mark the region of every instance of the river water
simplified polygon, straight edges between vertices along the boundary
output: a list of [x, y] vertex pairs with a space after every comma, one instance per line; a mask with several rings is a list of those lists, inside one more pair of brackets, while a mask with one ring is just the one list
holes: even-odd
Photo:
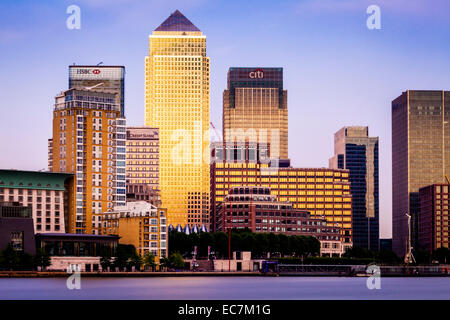
[[381, 288], [369, 290], [366, 284], [367, 278], [359, 277], [149, 277], [141, 278], [80, 278], [81, 289], [68, 290], [65, 278], [0, 278], [0, 299], [25, 299], [29, 300], [42, 299], [86, 299], [90, 300], [103, 299], [111, 300], [122, 299], [134, 299], [193, 300], [203, 299], [226, 300], [256, 300], [327, 299], [450, 299], [450, 277], [442, 278], [429, 277], [419, 278], [381, 278]]

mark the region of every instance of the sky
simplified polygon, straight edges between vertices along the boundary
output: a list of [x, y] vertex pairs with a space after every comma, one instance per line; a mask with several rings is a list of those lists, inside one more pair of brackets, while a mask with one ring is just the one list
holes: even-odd
[[[148, 36], [177, 8], [207, 36], [207, 54], [211, 59], [211, 121], [221, 130], [222, 98], [228, 68], [233, 66], [284, 67], [284, 87], [288, 92], [289, 132], [289, 156], [294, 167], [327, 167], [329, 158], [333, 155], [334, 133], [344, 126], [356, 125], [369, 126], [369, 134], [380, 138], [380, 237], [391, 238], [392, 188], [391, 143], [391, 101], [408, 89], [450, 90], [450, 71], [450, 0], [413, 0], [245, 0], [170, 0], [39, 0], [1, 0], [0, 6], [0, 169], [38, 170], [47, 168], [47, 139], [51, 137], [52, 111], [55, 95], [68, 87], [68, 64], [84, 64], [125, 65], [126, 71], [125, 107], [128, 125], [144, 125], [144, 60], [148, 52]], [[72, 30], [66, 28], [67, 8], [72, 4], [81, 8], [81, 28]], [[370, 5], [380, 6], [381, 29], [368, 30], [366, 21], [370, 15], [366, 11]]]

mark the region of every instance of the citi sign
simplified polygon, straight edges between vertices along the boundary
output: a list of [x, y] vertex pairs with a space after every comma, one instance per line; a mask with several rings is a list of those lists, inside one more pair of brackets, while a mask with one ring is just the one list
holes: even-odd
[[101, 73], [101, 70], [99, 69], [77, 69], [77, 74], [92, 74], [96, 75]]
[[262, 69], [255, 69], [255, 70], [250, 72], [249, 74], [249, 78], [254, 79], [260, 79], [264, 78], [264, 73]]

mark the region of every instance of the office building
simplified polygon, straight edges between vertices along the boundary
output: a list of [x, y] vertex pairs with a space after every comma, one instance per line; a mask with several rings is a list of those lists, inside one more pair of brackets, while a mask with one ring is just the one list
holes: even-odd
[[229, 229], [248, 229], [253, 232], [276, 233], [280, 233], [288, 235], [313, 236], [317, 238], [321, 244], [321, 254], [331, 255], [335, 254], [340, 255], [344, 253], [341, 241], [341, 229], [334, 223], [328, 223], [325, 218], [316, 216], [312, 217], [308, 211], [293, 208], [293, 203], [277, 201], [277, 196], [271, 194], [270, 188], [265, 187], [248, 186], [244, 187], [234, 187], [230, 189], [225, 197], [224, 201], [219, 204], [217, 209], [216, 230], [225, 232]]
[[411, 215], [412, 246], [417, 248], [418, 232], [419, 189], [428, 185], [445, 182], [444, 175], [450, 173], [450, 91], [436, 91], [408, 90], [392, 101], [392, 179], [393, 195], [392, 222], [393, 250], [402, 257], [406, 251], [408, 229], [406, 213]]
[[206, 55], [206, 36], [182, 14], [177, 10], [150, 35], [149, 42], [149, 54], [146, 58], [145, 107], [145, 125], [155, 128], [159, 128], [159, 185], [161, 192], [162, 207], [167, 208], [168, 223], [173, 225], [200, 224], [208, 221], [209, 207], [209, 121], [210, 59]]
[[225, 142], [257, 142], [270, 144], [270, 152], [272, 157], [284, 159], [288, 159], [288, 124], [287, 91], [283, 89], [283, 68], [241, 68], [233, 67], [229, 69], [227, 79], [227, 88], [223, 94], [223, 138]]
[[67, 225], [68, 217], [73, 214], [70, 195], [73, 191], [74, 185], [73, 174], [33, 171], [11, 170], [0, 170], [0, 202], [4, 201], [17, 203], [20, 206], [31, 208], [31, 215], [35, 233], [64, 233]]
[[88, 65], [71, 65], [69, 68], [69, 84], [68, 89], [72, 89], [72, 88], [84, 90], [92, 88], [103, 90], [104, 92], [115, 93], [117, 96], [118, 102], [120, 106], [120, 117], [125, 117], [125, 88], [125, 67], [123, 66]]
[[126, 144], [127, 158], [127, 184], [145, 184], [151, 189], [158, 191], [159, 169], [159, 136], [157, 128], [143, 127], [127, 127], [127, 140]]
[[[269, 163], [259, 161], [251, 162], [246, 159], [239, 161], [218, 160], [215, 156], [211, 168], [211, 230], [217, 230], [217, 208], [224, 200], [230, 189], [234, 187], [246, 187], [253, 186], [270, 188], [271, 195], [276, 195], [279, 202], [290, 202], [295, 209], [310, 211], [311, 217], [324, 216], [327, 222], [336, 224], [341, 230], [341, 240], [346, 248], [352, 245], [352, 197], [350, 191], [349, 170], [320, 168], [291, 168], [288, 163], [280, 162], [280, 166], [271, 167]], [[248, 151], [237, 151], [245, 155], [249, 155]]]
[[166, 210], [155, 206], [147, 202], [141, 201], [127, 203], [125, 206], [116, 206], [113, 211], [106, 212], [103, 221], [103, 230], [104, 234], [114, 234], [120, 237], [119, 243], [124, 244], [129, 244], [134, 245], [138, 254], [142, 256], [149, 252], [155, 256], [157, 264], [161, 258], [167, 257], [168, 240], [167, 229], [167, 221]]
[[449, 208], [450, 184], [434, 184], [419, 189], [419, 197], [420, 207], [418, 221], [418, 242], [419, 248], [428, 251], [430, 253], [440, 248], [449, 248], [449, 224], [450, 212]]
[[30, 207], [24, 206], [17, 202], [8, 202], [0, 201], [0, 251], [5, 249], [9, 244], [15, 251], [35, 255], [36, 250], [33, 224], [32, 211]]
[[350, 179], [352, 199], [353, 246], [358, 246], [370, 249], [370, 250], [379, 251], [379, 176], [378, 137], [369, 137], [369, 131], [368, 127], [349, 126], [351, 127], [345, 127], [336, 132], [334, 136], [334, 155], [329, 162], [329, 167], [335, 169], [348, 169], [350, 172]]
[[52, 171], [57, 172], [70, 172], [74, 174], [74, 186], [71, 196], [71, 207], [69, 211], [73, 213], [68, 218], [67, 229], [69, 233], [92, 234], [99, 234], [101, 226], [101, 213], [112, 210], [115, 205], [124, 205], [126, 200], [126, 174], [125, 170], [126, 152], [126, 126], [125, 119], [120, 118], [120, 107], [116, 94], [97, 90], [89, 90], [69, 89], [56, 96], [53, 117], [53, 160]]

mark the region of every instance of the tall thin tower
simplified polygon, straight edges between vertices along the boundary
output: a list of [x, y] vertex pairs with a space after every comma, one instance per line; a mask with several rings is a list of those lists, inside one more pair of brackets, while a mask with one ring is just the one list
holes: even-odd
[[210, 61], [206, 54], [206, 36], [182, 14], [177, 10], [157, 28], [149, 38], [149, 55], [146, 59], [146, 90], [145, 125], [160, 129], [160, 162], [159, 177], [162, 206], [168, 209], [168, 223], [174, 225], [197, 225], [209, 223], [209, 125], [210, 118], [209, 107], [209, 70]]

